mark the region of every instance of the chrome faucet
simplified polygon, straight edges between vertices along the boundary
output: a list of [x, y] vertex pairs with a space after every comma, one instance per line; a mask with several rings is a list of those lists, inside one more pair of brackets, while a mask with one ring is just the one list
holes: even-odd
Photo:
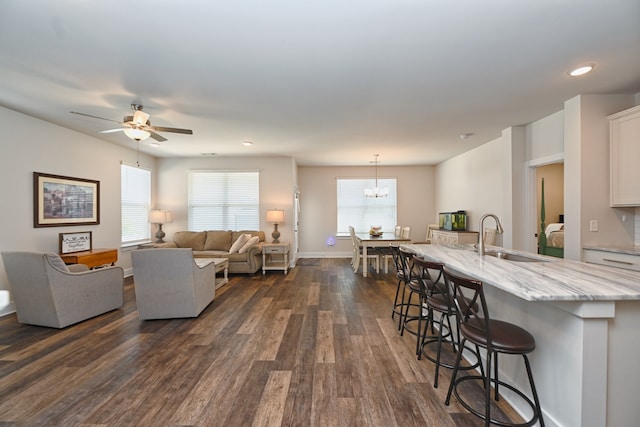
[[484, 229], [484, 222], [487, 217], [491, 217], [495, 220], [497, 232], [501, 234], [503, 233], [503, 228], [498, 217], [495, 214], [489, 213], [482, 215], [480, 222], [479, 229], [480, 233], [478, 247], [478, 254], [482, 256], [485, 255], [485, 245], [484, 238], [485, 240]]

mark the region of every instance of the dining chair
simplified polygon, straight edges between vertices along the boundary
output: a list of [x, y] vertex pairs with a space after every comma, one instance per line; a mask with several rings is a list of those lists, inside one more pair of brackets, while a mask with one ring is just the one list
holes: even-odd
[[[349, 229], [352, 241], [353, 247], [353, 251], [352, 266], [354, 270], [354, 273], [357, 273], [361, 259], [363, 255], [363, 250], [357, 239], [355, 234], [355, 230], [353, 226], [349, 226]], [[367, 253], [367, 261], [375, 261], [376, 272], [378, 273], [380, 264], [379, 257], [377, 253]]]
[[439, 224], [429, 224], [428, 227], [426, 237], [426, 242], [430, 244], [432, 241], [433, 230], [438, 230], [439, 228]]
[[403, 227], [402, 228], [401, 237], [404, 238], [409, 239], [410, 237], [411, 227], [407, 226]]
[[[380, 258], [380, 264], [384, 263], [384, 271], [386, 275], [388, 272], [388, 268], [389, 260], [394, 258], [391, 249], [388, 247], [375, 247], [376, 250]], [[394, 229], [394, 237], [401, 237], [402, 233], [402, 225], [396, 225]]]

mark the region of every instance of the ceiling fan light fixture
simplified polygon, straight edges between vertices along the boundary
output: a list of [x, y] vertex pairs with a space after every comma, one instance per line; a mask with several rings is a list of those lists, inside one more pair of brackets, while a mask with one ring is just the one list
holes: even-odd
[[128, 129], [124, 129], [124, 133], [130, 138], [134, 140], [139, 141], [145, 140], [150, 137], [151, 133], [147, 131], [142, 129], [132, 128], [126, 128]]
[[140, 110], [136, 110], [134, 114], [133, 119], [133, 123], [137, 125], [142, 126], [146, 124], [150, 116], [150, 115]]

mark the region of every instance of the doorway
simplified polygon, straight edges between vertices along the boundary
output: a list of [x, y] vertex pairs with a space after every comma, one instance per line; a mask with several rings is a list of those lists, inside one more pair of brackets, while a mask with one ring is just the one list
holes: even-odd
[[528, 252], [538, 253], [538, 234], [540, 230], [541, 184], [542, 177], [545, 177], [545, 223], [560, 223], [560, 215], [564, 215], [564, 156], [560, 153], [555, 155], [528, 162], [526, 166], [526, 189], [523, 231], [523, 249]]
[[541, 232], [541, 214], [542, 196], [541, 192], [542, 186], [542, 180], [544, 177], [545, 189], [545, 226], [549, 227], [549, 224], [564, 224], [564, 163], [553, 163], [536, 168], [536, 235]]

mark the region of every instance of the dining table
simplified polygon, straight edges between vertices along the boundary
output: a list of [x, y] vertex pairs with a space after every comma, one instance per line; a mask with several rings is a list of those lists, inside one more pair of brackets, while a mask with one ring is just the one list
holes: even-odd
[[404, 238], [391, 232], [387, 233], [384, 232], [379, 235], [372, 235], [368, 233], [355, 233], [358, 244], [362, 246], [362, 267], [363, 277], [367, 277], [367, 258], [368, 248], [384, 247], [388, 246], [392, 243], [405, 243], [411, 242], [411, 238]]

